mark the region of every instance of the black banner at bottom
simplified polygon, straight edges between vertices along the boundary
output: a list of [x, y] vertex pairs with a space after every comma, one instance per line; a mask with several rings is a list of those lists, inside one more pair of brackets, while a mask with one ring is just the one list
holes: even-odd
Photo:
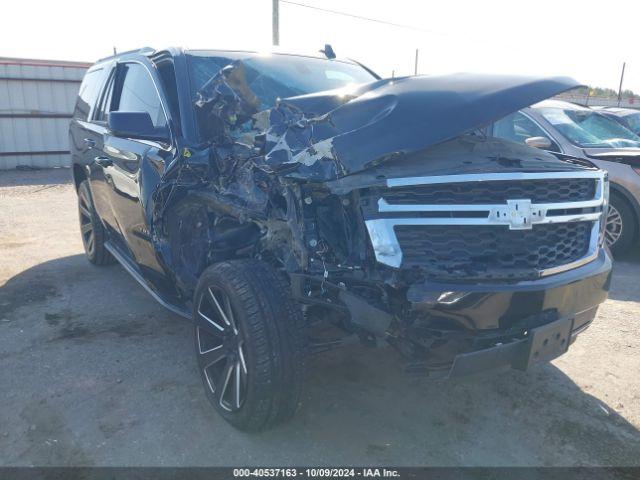
[[485, 467], [381, 467], [376, 467], [0, 467], [0, 480], [116, 480], [120, 479], [151, 480], [166, 480], [183, 479], [196, 480], [261, 479], [293, 478], [302, 479], [416, 479], [453, 480], [462, 479], [503, 480], [533, 480], [542, 479], [565, 480], [598, 480], [603, 479], [636, 480], [640, 479], [640, 467], [499, 467], [495, 468]]

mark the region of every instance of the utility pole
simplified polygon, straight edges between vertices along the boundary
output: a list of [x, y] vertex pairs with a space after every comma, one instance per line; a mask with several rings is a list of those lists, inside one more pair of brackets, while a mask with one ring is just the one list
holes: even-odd
[[416, 48], [415, 55], [414, 76], [418, 74], [418, 63], [419, 49]]
[[272, 43], [275, 47], [279, 45], [279, 0], [272, 0]]
[[622, 94], [622, 88], [625, 70], [626, 64], [626, 62], [623, 62], [622, 70], [621, 75], [619, 87], [618, 96], [617, 106], [619, 107], [621, 102]]
[[590, 86], [587, 86], [586, 89], [586, 95], [585, 102], [585, 106], [588, 106], [589, 102], [590, 92]]

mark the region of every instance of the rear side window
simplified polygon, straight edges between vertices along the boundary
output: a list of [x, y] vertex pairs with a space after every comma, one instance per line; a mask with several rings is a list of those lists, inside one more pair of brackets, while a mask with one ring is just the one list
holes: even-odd
[[110, 75], [103, 93], [94, 111], [93, 117], [94, 121], [99, 122], [107, 122], [111, 104], [114, 84], [115, 72]]
[[74, 111], [74, 118], [86, 121], [88, 118], [91, 108], [95, 103], [99, 94], [102, 84], [104, 73], [103, 69], [97, 69], [86, 73], [82, 82]]
[[163, 127], [167, 126], [167, 122], [158, 93], [149, 73], [142, 65], [132, 63], [123, 65], [120, 78], [123, 78], [118, 99], [112, 105], [112, 111], [148, 112], [155, 127]]

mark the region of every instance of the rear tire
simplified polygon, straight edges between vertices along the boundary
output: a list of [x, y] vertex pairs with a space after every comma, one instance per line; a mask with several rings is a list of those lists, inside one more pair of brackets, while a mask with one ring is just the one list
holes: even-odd
[[233, 426], [244, 431], [263, 431], [292, 417], [298, 406], [303, 384], [305, 365], [305, 333], [301, 309], [290, 297], [288, 283], [272, 268], [263, 262], [255, 260], [236, 260], [218, 263], [206, 269], [199, 280], [194, 297], [194, 335], [198, 367], [208, 399], [216, 411]]
[[607, 244], [614, 255], [618, 255], [627, 251], [634, 243], [638, 229], [638, 222], [630, 204], [623, 197], [616, 193], [611, 193], [605, 236]]
[[78, 205], [81, 235], [86, 256], [89, 261], [95, 265], [101, 266], [115, 263], [115, 259], [105, 247], [106, 233], [104, 228], [93, 205], [92, 198], [87, 179], [81, 182], [78, 191]]

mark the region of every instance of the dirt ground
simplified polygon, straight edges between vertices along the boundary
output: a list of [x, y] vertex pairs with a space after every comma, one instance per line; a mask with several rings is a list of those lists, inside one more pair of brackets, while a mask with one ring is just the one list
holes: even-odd
[[25, 172], [0, 172], [0, 465], [316, 465], [493, 466], [640, 465], [640, 250], [616, 264], [611, 294], [591, 328], [582, 334], [564, 357], [530, 372], [489, 373], [462, 380], [436, 382], [399, 373], [402, 366], [395, 351], [354, 346], [312, 358], [303, 406], [293, 421], [270, 432], [250, 435], [236, 432], [209, 408], [196, 370], [191, 325], [161, 307], [119, 266], [101, 268], [90, 265], [84, 258], [78, 228], [75, 194], [66, 169]]

